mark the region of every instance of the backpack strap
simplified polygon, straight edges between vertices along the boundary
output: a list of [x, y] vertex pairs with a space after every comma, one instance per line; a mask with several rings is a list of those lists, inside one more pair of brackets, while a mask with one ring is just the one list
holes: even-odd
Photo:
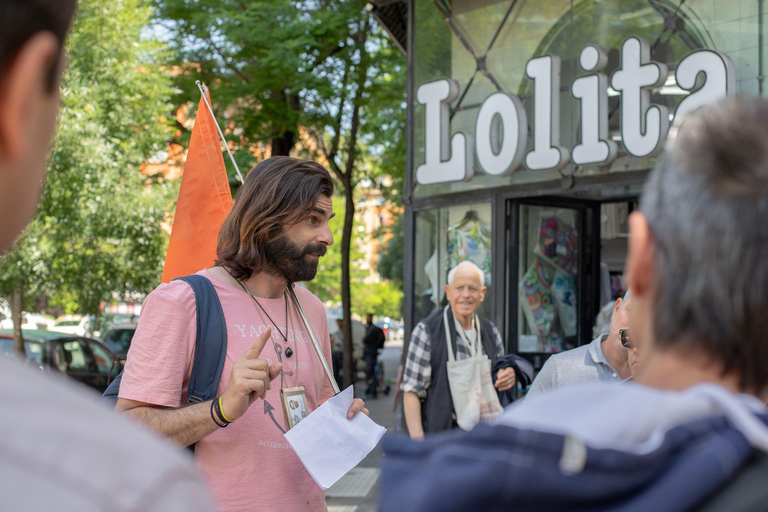
[[187, 394], [188, 398], [187, 404], [193, 404], [212, 399], [216, 396], [225, 361], [227, 341], [227, 335], [224, 315], [219, 298], [210, 280], [203, 276], [195, 274], [178, 278], [188, 283], [194, 291], [197, 311], [196, 320], [197, 327], [195, 353]]
[[[188, 283], [192, 288], [195, 296], [196, 310], [196, 341], [194, 359], [188, 389], [188, 404], [198, 403], [215, 397], [223, 370], [227, 346], [227, 335], [224, 315], [219, 298], [210, 280], [197, 274], [178, 278]], [[121, 371], [110, 384], [101, 397], [101, 401], [113, 409], [117, 402], [120, 384], [123, 372]]]

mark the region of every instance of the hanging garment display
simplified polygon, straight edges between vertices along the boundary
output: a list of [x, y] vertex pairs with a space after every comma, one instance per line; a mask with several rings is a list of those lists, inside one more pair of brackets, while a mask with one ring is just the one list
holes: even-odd
[[451, 269], [463, 261], [470, 261], [478, 266], [485, 273], [486, 285], [490, 284], [491, 261], [490, 257], [491, 251], [491, 237], [489, 227], [478, 218], [475, 210], [469, 210], [461, 221], [448, 227], [447, 240], [447, 254], [446, 271]]
[[576, 277], [578, 273], [578, 235], [575, 229], [559, 217], [549, 216], [541, 216], [538, 245], [533, 253], [547, 263], [560, 269], [572, 277]]
[[538, 336], [543, 337], [550, 336], [555, 318], [555, 310], [549, 284], [551, 274], [550, 270], [539, 261], [534, 261], [519, 283], [519, 300], [528, 324]]
[[577, 294], [573, 279], [567, 274], [558, 268], [554, 274], [554, 278], [551, 287], [551, 292], [557, 312], [560, 325], [562, 330], [562, 334], [566, 337], [574, 337], [577, 333]]

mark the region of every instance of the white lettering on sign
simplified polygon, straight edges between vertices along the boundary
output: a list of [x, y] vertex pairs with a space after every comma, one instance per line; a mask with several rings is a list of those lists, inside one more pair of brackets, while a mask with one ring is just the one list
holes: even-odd
[[[456, 99], [459, 93], [459, 86], [454, 80], [443, 79], [424, 84], [419, 87], [417, 93], [417, 101], [425, 106], [426, 116], [426, 132], [425, 163], [416, 168], [416, 178], [418, 183], [423, 185], [472, 179], [473, 172], [472, 137], [463, 133], [457, 133], [450, 137], [450, 102]], [[450, 148], [448, 143], [450, 138]]]
[[667, 107], [659, 105], [649, 105], [650, 97], [650, 88], [659, 87], [664, 84], [668, 75], [667, 66], [650, 60], [650, 46], [643, 38], [633, 36], [624, 41], [621, 50], [621, 68], [612, 74], [611, 83], [613, 88], [621, 93], [621, 122], [622, 142], [628, 153], [639, 158], [653, 156], [661, 150], [669, 128], [669, 119]]
[[599, 164], [608, 165], [615, 160], [617, 153], [617, 144], [608, 138], [608, 109], [607, 78], [605, 74], [598, 72], [603, 70], [607, 64], [608, 58], [606, 50], [597, 45], [586, 45], [581, 52], [579, 62], [584, 71], [597, 73], [578, 78], [573, 81], [571, 89], [573, 97], [580, 101], [581, 134], [581, 142], [572, 148], [572, 160], [576, 165]]
[[559, 130], [560, 126], [559, 98], [560, 78], [560, 58], [553, 56], [545, 56], [529, 60], [526, 66], [526, 75], [534, 81], [534, 149], [527, 154], [525, 159], [526, 167], [531, 170], [557, 170], [568, 164], [569, 154], [567, 149], [559, 146], [560, 138]]
[[496, 176], [509, 174], [519, 167], [522, 162], [523, 154], [527, 138], [527, 116], [521, 100], [516, 96], [499, 92], [493, 94], [486, 99], [481, 107], [477, 117], [475, 135], [477, 159], [483, 171], [487, 174]]
[[684, 98], [678, 106], [675, 112], [676, 119], [689, 113], [703, 105], [715, 101], [720, 98], [735, 93], [735, 71], [732, 61], [724, 54], [718, 51], [710, 50], [697, 50], [690, 54], [681, 61], [676, 69], [675, 76], [678, 86], [683, 89], [691, 91], [691, 94]]
[[[459, 86], [453, 79], [442, 79], [420, 85], [415, 99], [426, 108], [425, 163], [416, 168], [416, 182], [425, 185], [468, 180], [474, 175], [473, 160], [475, 150], [481, 170], [487, 175], [508, 175], [521, 166], [528, 138], [528, 117], [521, 101], [516, 95], [499, 92], [490, 95], [480, 107], [475, 126], [476, 146], [472, 135], [459, 132], [450, 136], [450, 103], [459, 96]], [[566, 165], [570, 159], [577, 165], [608, 165], [617, 157], [617, 144], [608, 137], [608, 79], [602, 72], [607, 64], [607, 53], [599, 45], [589, 44], [580, 52], [579, 65], [588, 74], [574, 79], [570, 91], [580, 105], [579, 142], [570, 151], [560, 146], [559, 134], [560, 122], [560, 61], [558, 57], [546, 55], [532, 59], [526, 64], [526, 75], [534, 81], [533, 149], [525, 156], [525, 165], [532, 170], [557, 170]], [[644, 39], [632, 35], [621, 45], [621, 63], [609, 82], [620, 95], [622, 145], [630, 155], [642, 158], [655, 155], [661, 150], [669, 128], [669, 116], [666, 106], [650, 105], [650, 90], [665, 83], [668, 77], [668, 67], [650, 60], [650, 47]], [[691, 92], [678, 105], [674, 116], [679, 118], [705, 104], [735, 93], [735, 75], [733, 63], [724, 53], [704, 49], [689, 53], [677, 66], [675, 77], [679, 88]]]

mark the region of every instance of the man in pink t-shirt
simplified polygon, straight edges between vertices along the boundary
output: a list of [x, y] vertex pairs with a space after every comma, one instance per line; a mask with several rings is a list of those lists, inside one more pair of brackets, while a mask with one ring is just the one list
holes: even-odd
[[[186, 392], [191, 371], [196, 333], [195, 298], [190, 286], [182, 280], [160, 285], [147, 299], [128, 354], [117, 407], [131, 417], [184, 446], [195, 443], [195, 456], [199, 470], [206, 477], [221, 511], [284, 511], [327, 510], [323, 494], [282, 435], [288, 430], [279, 389], [304, 387], [305, 400], [291, 396], [296, 403], [287, 411], [294, 423], [333, 395], [333, 389], [287, 288], [293, 287], [328, 360], [332, 357], [325, 308], [313, 294], [293, 283], [314, 279], [319, 259], [334, 241], [327, 222], [331, 219], [333, 184], [328, 171], [319, 164], [288, 157], [275, 157], [262, 162], [250, 171], [219, 234], [216, 267], [198, 272], [212, 282], [222, 304], [227, 328], [227, 354], [216, 400], [187, 406]], [[361, 399], [355, 399], [348, 413], [350, 418], [365, 408]]]

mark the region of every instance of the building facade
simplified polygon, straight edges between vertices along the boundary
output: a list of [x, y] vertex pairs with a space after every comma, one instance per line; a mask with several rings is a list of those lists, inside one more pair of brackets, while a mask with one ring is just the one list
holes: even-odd
[[539, 368], [550, 354], [590, 342], [600, 310], [624, 292], [623, 272], [627, 246], [627, 216], [636, 206], [643, 183], [685, 115], [701, 105], [731, 94], [762, 95], [765, 59], [764, 24], [767, 6], [763, 0], [536, 0], [411, 0], [373, 2], [372, 11], [404, 48], [408, 58], [408, 150], [405, 201], [404, 314], [406, 337], [418, 321], [446, 302], [443, 290], [449, 268], [467, 258], [484, 269], [488, 291], [480, 313], [493, 321], [504, 334], [508, 351], [526, 356]]

